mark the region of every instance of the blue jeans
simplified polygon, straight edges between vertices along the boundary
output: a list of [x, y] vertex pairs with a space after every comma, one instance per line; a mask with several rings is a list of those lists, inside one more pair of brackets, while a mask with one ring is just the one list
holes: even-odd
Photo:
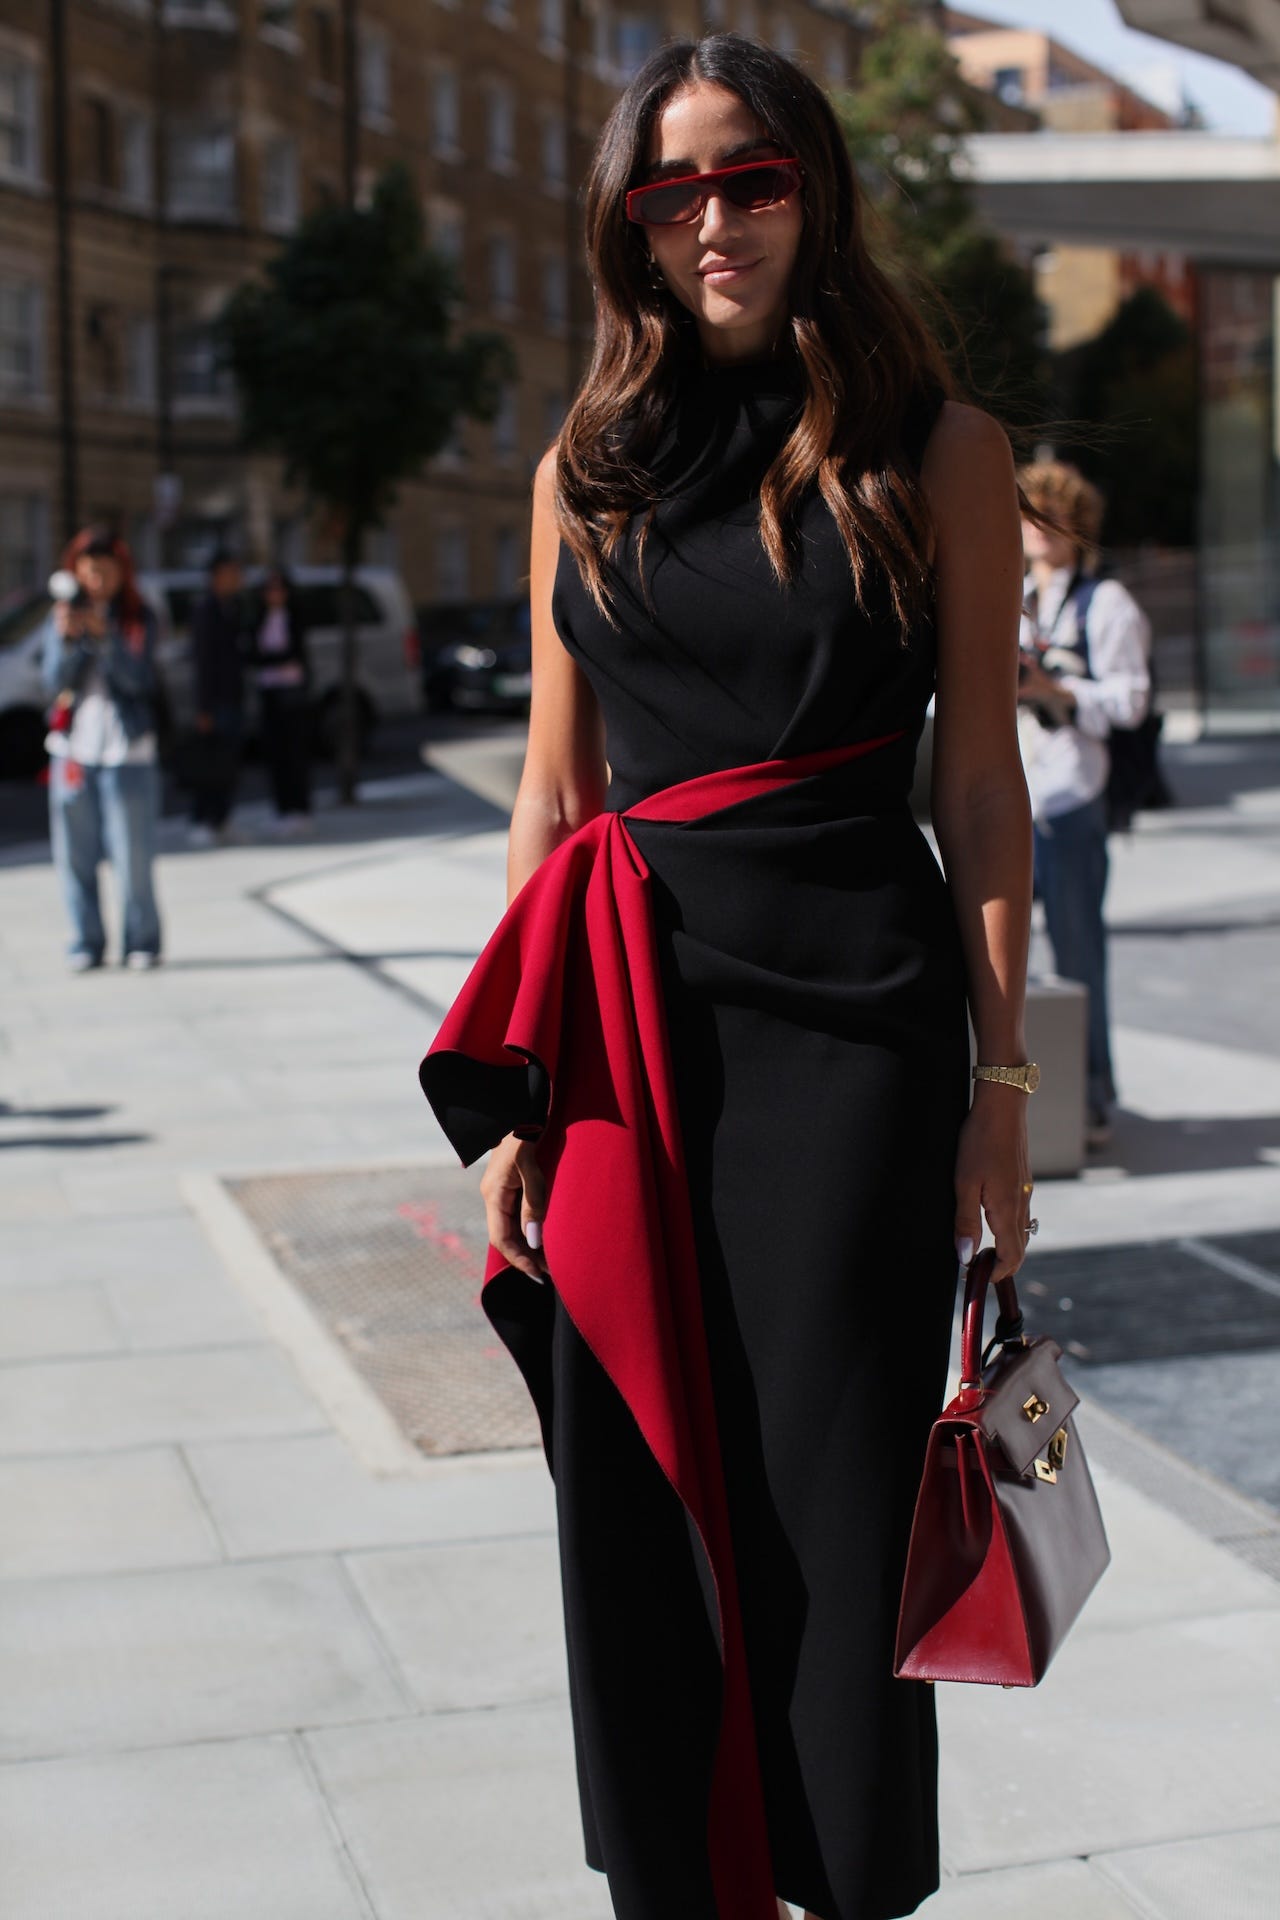
[[70, 950], [103, 959], [105, 935], [100, 909], [97, 872], [100, 859], [107, 857], [115, 869], [121, 913], [124, 952], [160, 953], [162, 933], [151, 879], [160, 784], [155, 764], [78, 767], [79, 779], [68, 774], [68, 762], [56, 756], [50, 760], [49, 783], [51, 837], [54, 862], [72, 931]]
[[1105, 799], [1101, 797], [1036, 824], [1034, 835], [1036, 884], [1044, 903], [1048, 936], [1058, 975], [1084, 985], [1088, 998], [1087, 1099], [1091, 1110], [1106, 1111], [1116, 1098], [1110, 1053], [1106, 945], [1103, 905], [1109, 867]]

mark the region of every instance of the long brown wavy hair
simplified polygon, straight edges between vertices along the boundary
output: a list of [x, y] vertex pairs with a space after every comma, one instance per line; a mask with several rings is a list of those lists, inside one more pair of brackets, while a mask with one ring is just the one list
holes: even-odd
[[625, 217], [624, 194], [643, 177], [654, 123], [674, 93], [700, 80], [731, 89], [803, 169], [803, 225], [789, 290], [789, 333], [808, 380], [803, 412], [762, 480], [759, 530], [776, 578], [786, 585], [793, 572], [793, 509], [814, 479], [844, 540], [859, 605], [876, 571], [883, 577], [903, 639], [930, 596], [928, 507], [900, 443], [907, 409], [932, 384], [949, 397], [956, 389], [944, 357], [922, 317], [876, 265], [866, 245], [862, 197], [839, 125], [824, 92], [800, 67], [775, 50], [732, 32], [668, 43], [651, 54], [614, 105], [599, 138], [584, 190], [587, 261], [594, 289], [595, 321], [592, 361], [560, 431], [555, 466], [555, 519], [596, 606], [612, 625], [605, 571], [635, 511], [646, 508], [635, 551], [643, 591], [643, 549], [660, 494], [650, 464], [692, 346], [693, 316], [666, 286], [651, 281], [643, 229]]

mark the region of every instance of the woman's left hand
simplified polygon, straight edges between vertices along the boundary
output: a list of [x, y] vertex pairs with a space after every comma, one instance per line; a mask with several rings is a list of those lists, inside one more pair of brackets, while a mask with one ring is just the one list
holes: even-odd
[[955, 1175], [956, 1206], [955, 1237], [960, 1266], [966, 1266], [981, 1243], [984, 1216], [993, 1234], [997, 1259], [991, 1278], [993, 1282], [1016, 1272], [1027, 1249], [1031, 1194], [1026, 1105], [1029, 1096], [1016, 1087], [981, 1080], [975, 1084], [973, 1100], [960, 1132]]

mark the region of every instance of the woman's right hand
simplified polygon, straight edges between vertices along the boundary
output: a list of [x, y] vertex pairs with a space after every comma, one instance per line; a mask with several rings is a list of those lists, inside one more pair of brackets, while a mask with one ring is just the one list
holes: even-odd
[[541, 1240], [541, 1225], [546, 1209], [546, 1184], [536, 1156], [536, 1143], [509, 1133], [492, 1150], [480, 1183], [490, 1244], [501, 1253], [508, 1264], [541, 1281], [549, 1276], [543, 1249], [532, 1246], [524, 1231], [530, 1223], [537, 1223], [536, 1239]]

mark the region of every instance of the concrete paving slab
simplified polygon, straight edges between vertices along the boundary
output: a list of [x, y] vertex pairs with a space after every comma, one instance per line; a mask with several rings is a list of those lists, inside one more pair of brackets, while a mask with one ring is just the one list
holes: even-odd
[[61, 1197], [61, 1213], [23, 1221], [10, 1216], [7, 1191], [0, 1200], [0, 1218], [5, 1224], [0, 1240], [0, 1286], [124, 1280], [135, 1283], [153, 1279], [165, 1284], [176, 1270], [193, 1282], [223, 1285], [226, 1281], [199, 1227], [185, 1208], [174, 1206], [174, 1189], [170, 1182], [163, 1208], [149, 1215], [132, 1217], [124, 1231], [104, 1230], [100, 1221], [74, 1217]]
[[11, 1766], [0, 1770], [0, 1883], [6, 1920], [229, 1920], [367, 1920], [370, 1912], [292, 1738], [279, 1737]]
[[541, 1453], [512, 1462], [494, 1454], [425, 1462], [419, 1474], [371, 1474], [335, 1434], [272, 1440], [193, 1444], [185, 1449], [192, 1473], [232, 1558], [555, 1533], [554, 1489]]
[[412, 1706], [338, 1564], [321, 1558], [296, 1560], [58, 1580], [29, 1581], [0, 1586], [0, 1759], [51, 1757], [66, 1753], [204, 1740], [398, 1715]]
[[0, 1579], [20, 1579], [206, 1563], [223, 1558], [218, 1537], [177, 1451], [159, 1448], [107, 1455], [0, 1462]]
[[1280, 1827], [1273, 1827], [1179, 1842], [1156, 1848], [1129, 1850], [1100, 1857], [1093, 1863], [1100, 1874], [1119, 1889], [1145, 1920], [1260, 1920], [1275, 1914], [1280, 1890]]
[[100, 1354], [122, 1349], [126, 1341], [103, 1288], [83, 1285], [56, 1288], [14, 1287], [0, 1290], [0, 1363], [34, 1358]]
[[1075, 1860], [945, 1878], [938, 1892], [917, 1909], [918, 1920], [1027, 1920], [1030, 1915], [1036, 1920], [1135, 1920], [1135, 1911], [1116, 1889], [1093, 1873], [1088, 1863]]
[[585, 1865], [567, 1704], [558, 1703], [450, 1714], [385, 1725], [327, 1730], [305, 1736], [325, 1792], [380, 1920], [612, 1920], [606, 1881]]
[[1280, 1617], [1274, 1609], [1159, 1622], [1136, 1629], [1073, 1633], [1037, 1689], [938, 1686], [942, 1757], [939, 1793], [954, 1866], [965, 1871], [1089, 1854], [1280, 1823], [1280, 1770], [1275, 1767], [1275, 1731], [1280, 1703]]
[[528, 1538], [354, 1554], [346, 1562], [371, 1614], [420, 1705], [434, 1711], [544, 1699], [567, 1691], [567, 1677], [557, 1544], [554, 1538], [541, 1535]]
[[9, 1369], [0, 1403], [0, 1455], [79, 1452], [88, 1448], [122, 1448], [183, 1439], [319, 1430], [326, 1424], [315, 1403], [298, 1382], [287, 1360], [266, 1343], [182, 1352], [110, 1356], [92, 1359], [34, 1363]]
[[163, 1276], [147, 1273], [123, 1275], [107, 1283], [105, 1292], [130, 1348], [136, 1350], [258, 1343], [265, 1335], [224, 1275], [193, 1274], [180, 1266]]

